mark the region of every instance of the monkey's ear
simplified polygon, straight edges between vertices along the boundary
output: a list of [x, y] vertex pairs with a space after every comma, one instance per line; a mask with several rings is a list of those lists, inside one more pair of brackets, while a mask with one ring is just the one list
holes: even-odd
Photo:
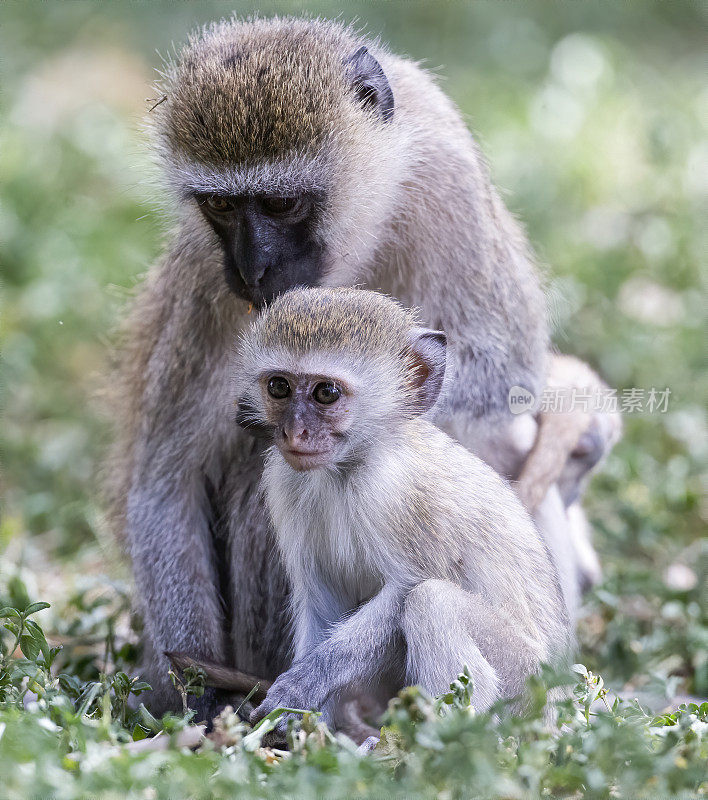
[[345, 62], [351, 82], [357, 97], [362, 106], [373, 109], [380, 116], [383, 121], [388, 121], [392, 118], [394, 110], [394, 96], [387, 78], [379, 62], [371, 55], [366, 47], [362, 46]]
[[412, 329], [410, 341], [415, 363], [413, 375], [413, 382], [418, 391], [418, 398], [414, 408], [421, 414], [429, 410], [436, 402], [442, 388], [446, 365], [447, 338], [444, 332], [417, 327]]

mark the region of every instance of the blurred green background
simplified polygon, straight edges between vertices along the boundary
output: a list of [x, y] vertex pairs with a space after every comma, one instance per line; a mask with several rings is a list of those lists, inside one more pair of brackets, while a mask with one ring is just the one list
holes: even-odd
[[3, 295], [3, 516], [0, 531], [0, 602], [5, 580], [18, 571], [41, 599], [56, 600], [87, 574], [122, 574], [101, 529], [95, 480], [106, 431], [95, 400], [113, 331], [129, 292], [160, 251], [171, 214], [154, 173], [142, 121], [154, 93], [150, 86], [162, 59], [199, 24], [230, 14], [307, 12], [353, 20], [436, 72], [480, 141], [509, 205], [525, 223], [549, 279], [556, 345], [588, 360], [614, 388], [672, 389], [668, 413], [627, 415], [625, 436], [592, 488], [587, 501], [606, 573], [605, 584], [590, 598], [581, 632], [585, 660], [619, 681], [670, 680], [693, 692], [708, 694], [706, 551], [708, 432], [707, 412], [705, 224], [708, 147], [702, 122], [708, 109], [708, 90], [702, 80], [706, 4], [683, 2], [408, 2], [264, 3], [6, 2], [0, 11], [3, 82], [0, 150]]

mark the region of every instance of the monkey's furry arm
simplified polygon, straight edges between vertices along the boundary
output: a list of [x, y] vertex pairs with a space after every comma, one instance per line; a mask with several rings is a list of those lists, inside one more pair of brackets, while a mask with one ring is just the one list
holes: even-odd
[[[202, 488], [197, 475], [182, 475], [180, 480], [155, 475], [130, 493], [127, 510], [130, 552], [136, 581], [145, 613], [145, 624], [157, 653], [167, 650], [186, 651], [194, 655], [217, 661], [223, 660], [223, 635], [221, 627], [221, 612], [216, 590], [217, 582], [211, 555], [212, 547]], [[167, 660], [160, 655], [161, 666], [167, 667]]]
[[152, 272], [134, 304], [121, 336], [121, 347], [109, 385], [110, 408], [115, 428], [115, 443], [103, 473], [111, 521], [132, 562], [138, 605], [145, 622], [145, 653], [144, 674], [154, 689], [148, 701], [157, 714], [178, 707], [180, 701], [169, 679], [165, 650], [186, 651], [197, 657], [226, 662], [223, 637], [223, 611], [219, 602], [210, 527], [210, 509], [205, 492], [204, 463], [219, 456], [214, 454], [223, 438], [204, 436], [204, 429], [215, 431], [214, 416], [229, 418], [209, 395], [210, 377], [216, 373], [202, 297], [183, 288], [185, 261], [197, 257], [179, 240]]
[[348, 611], [337, 597], [323, 585], [314, 592], [297, 581], [292, 586], [291, 604], [293, 617], [294, 645], [293, 661], [297, 661], [309, 654], [320, 644], [327, 639], [332, 629]]
[[567, 460], [576, 446], [581, 436], [590, 425], [590, 415], [580, 411], [574, 412], [558, 412], [554, 415], [550, 414], [541, 414], [538, 431], [535, 442], [525, 461], [516, 486], [517, 493], [526, 508], [534, 513], [552, 485], [557, 481], [564, 469]]
[[135, 450], [130, 489], [127, 495], [125, 521], [126, 537], [147, 636], [153, 653], [153, 662], [147, 665], [150, 683], [157, 689], [155, 700], [162, 706], [174, 692], [167, 675], [168, 663], [163, 651], [185, 651], [197, 657], [215, 661], [226, 661], [224, 649], [223, 614], [217, 591], [218, 582], [210, 523], [210, 512], [201, 460], [204, 456], [192, 444], [196, 421], [203, 418], [200, 409], [184, 402], [178, 412], [166, 397], [161, 409], [143, 419], [143, 440]]
[[389, 582], [376, 595], [353, 614], [335, 626], [330, 636], [309, 654], [296, 662], [276, 679], [263, 702], [252, 714], [252, 722], [259, 720], [275, 709], [281, 707], [308, 709], [322, 709], [328, 698], [338, 691], [356, 686], [364, 687], [384, 669], [398, 637], [405, 590], [400, 584]]

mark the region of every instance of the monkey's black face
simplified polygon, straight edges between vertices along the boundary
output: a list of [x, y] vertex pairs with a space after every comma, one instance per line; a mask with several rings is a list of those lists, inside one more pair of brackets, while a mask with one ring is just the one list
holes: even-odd
[[318, 199], [312, 195], [290, 196], [231, 196], [211, 194], [197, 194], [196, 199], [202, 212], [213, 228], [222, 243], [227, 284], [235, 294], [259, 307], [281, 293], [296, 286], [314, 286], [318, 284], [322, 271], [322, 247], [316, 240], [314, 234]]

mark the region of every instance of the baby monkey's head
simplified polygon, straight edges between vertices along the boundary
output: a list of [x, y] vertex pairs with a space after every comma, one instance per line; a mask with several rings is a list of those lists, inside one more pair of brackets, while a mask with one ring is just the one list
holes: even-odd
[[446, 360], [446, 339], [444, 333], [418, 327], [414, 314], [387, 296], [358, 289], [310, 288], [290, 290], [272, 302], [240, 340], [238, 377], [239, 421], [244, 427], [267, 433], [290, 465], [298, 472], [327, 466], [338, 467], [364, 459], [372, 446], [400, 433], [404, 421], [428, 411], [437, 400], [442, 387]]

